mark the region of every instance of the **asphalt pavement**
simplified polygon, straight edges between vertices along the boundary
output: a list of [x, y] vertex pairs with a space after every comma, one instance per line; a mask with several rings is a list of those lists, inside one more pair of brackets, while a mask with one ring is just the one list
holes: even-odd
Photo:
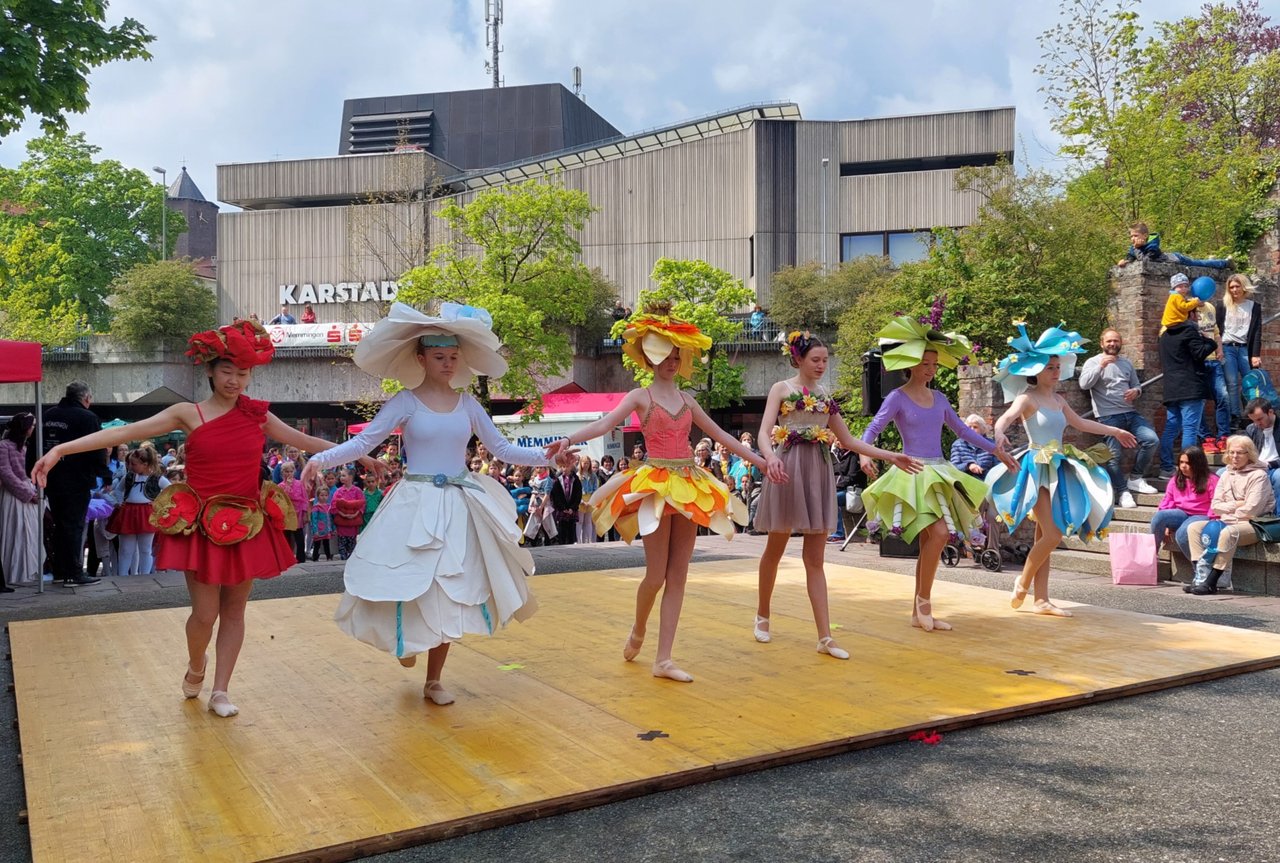
[[[377, 862], [434, 861], [457, 863], [547, 861], [935, 861], [1159, 861], [1163, 863], [1280, 863], [1280, 670], [1271, 670], [946, 734], [938, 746], [902, 743], [750, 774], [367, 858]], [[1190, 597], [1177, 586], [1118, 588], [1101, 578], [1054, 572], [1051, 583], [1057, 599], [1280, 633], [1280, 598], [1243, 596]], [[51, 588], [42, 596], [28, 589], [0, 597], [0, 619], [11, 620], [185, 606], [187, 599], [181, 575], [164, 572], [158, 576], [111, 579], [89, 588]], [[12, 814], [0, 814], [0, 860], [31, 860], [27, 831], [15, 817], [24, 800], [12, 697], [2, 700], [0, 794]], [[617, 544], [534, 549], [540, 574], [643, 565], [642, 550]], [[338, 592], [342, 589], [339, 564], [306, 564], [255, 587], [255, 599]], [[742, 535], [729, 544], [717, 537], [700, 539], [694, 561], [740, 556], [749, 567], [759, 555], [764, 539]], [[913, 561], [878, 558], [875, 547], [852, 544], [844, 553], [829, 545], [829, 561], [909, 573]], [[1007, 590], [1013, 573], [988, 573], [963, 560], [958, 568], [940, 570], [939, 578]], [[0, 673], [10, 685], [12, 668], [5, 662]]]

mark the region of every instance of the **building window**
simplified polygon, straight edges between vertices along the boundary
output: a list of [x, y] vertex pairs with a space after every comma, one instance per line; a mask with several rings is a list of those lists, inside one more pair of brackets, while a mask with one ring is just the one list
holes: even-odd
[[749, 270], [748, 277], [755, 277], [755, 237], [753, 235], [748, 238], [749, 246], [748, 252], [749, 260]]
[[846, 234], [841, 236], [841, 262], [868, 255], [882, 256], [886, 254], [883, 233], [875, 233], [871, 234]]
[[840, 173], [841, 177], [959, 169], [965, 167], [988, 167], [1002, 163], [1011, 163], [1013, 155], [1011, 151], [1000, 152], [967, 154], [840, 163]]
[[898, 231], [852, 234], [841, 234], [841, 263], [862, 256], [871, 255], [887, 257], [894, 266], [926, 259], [932, 240], [932, 231]]

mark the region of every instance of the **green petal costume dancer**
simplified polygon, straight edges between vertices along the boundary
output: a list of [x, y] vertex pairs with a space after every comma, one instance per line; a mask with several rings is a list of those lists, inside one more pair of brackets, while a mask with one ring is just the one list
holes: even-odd
[[1100, 444], [1086, 452], [1061, 441], [1067, 425], [1087, 433], [1115, 436], [1125, 448], [1135, 446], [1135, 437], [1127, 431], [1080, 418], [1056, 391], [1059, 381], [1073, 376], [1077, 355], [1084, 353], [1080, 334], [1062, 329], [1062, 325], [1045, 330], [1034, 343], [1028, 338], [1025, 322], [1015, 322], [1020, 335], [1008, 341], [1014, 352], [999, 363], [996, 377], [1011, 405], [995, 424], [997, 434], [1002, 436], [1013, 422], [1022, 421], [1031, 444], [1016, 467], [997, 466], [986, 477], [999, 516], [1012, 530], [1031, 512], [1036, 523], [1036, 538], [1021, 575], [1016, 579], [1010, 604], [1016, 609], [1023, 604], [1030, 581], [1034, 580], [1036, 613], [1069, 618], [1071, 613], [1052, 604], [1048, 598], [1048, 558], [1063, 535], [1076, 535], [1087, 541], [1101, 536], [1112, 516], [1113, 495], [1108, 475], [1103, 466], [1112, 455]]
[[[891, 420], [902, 437], [904, 453], [924, 463], [921, 472], [912, 475], [893, 467], [863, 491], [863, 501], [869, 517], [877, 519], [883, 528], [909, 542], [919, 537], [920, 547], [916, 568], [916, 587], [911, 624], [926, 631], [947, 631], [953, 627], [931, 615], [931, 588], [946, 541], [968, 533], [976, 520], [977, 510], [988, 490], [982, 480], [960, 471], [942, 456], [941, 430], [944, 423], [962, 438], [1013, 466], [999, 435], [994, 443], [965, 426], [942, 393], [929, 388], [939, 365], [952, 369], [971, 348], [967, 339], [959, 334], [935, 332], [907, 317], [898, 317], [877, 334], [883, 353], [883, 365], [888, 370], [910, 369], [909, 382], [889, 395], [861, 439], [872, 444]], [[864, 456], [859, 463], [870, 478], [876, 475], [874, 463]]]

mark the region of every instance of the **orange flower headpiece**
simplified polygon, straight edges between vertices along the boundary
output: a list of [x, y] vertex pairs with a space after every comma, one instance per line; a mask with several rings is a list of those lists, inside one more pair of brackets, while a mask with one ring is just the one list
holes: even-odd
[[639, 365], [650, 367], [660, 364], [676, 349], [680, 349], [680, 364], [676, 374], [686, 379], [692, 379], [693, 362], [712, 346], [712, 339], [701, 332], [696, 325], [670, 315], [669, 307], [659, 306], [648, 309], [630, 320], [623, 334], [623, 352]]
[[230, 325], [195, 334], [189, 340], [189, 348], [185, 353], [196, 363], [210, 363], [220, 359], [229, 360], [239, 368], [246, 369], [270, 362], [274, 354], [274, 348], [265, 330], [253, 321], [241, 320]]

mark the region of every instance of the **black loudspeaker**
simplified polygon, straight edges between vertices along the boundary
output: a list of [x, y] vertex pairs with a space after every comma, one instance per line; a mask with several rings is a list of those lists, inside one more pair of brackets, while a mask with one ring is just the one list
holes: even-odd
[[917, 558], [919, 554], [919, 546], [918, 537], [910, 543], [905, 542], [899, 537], [892, 534], [884, 534], [880, 540], [880, 557], [909, 558]]
[[888, 393], [906, 383], [907, 377], [905, 370], [884, 371], [882, 361], [882, 352], [878, 349], [874, 349], [862, 354], [862, 416], [875, 416]]

